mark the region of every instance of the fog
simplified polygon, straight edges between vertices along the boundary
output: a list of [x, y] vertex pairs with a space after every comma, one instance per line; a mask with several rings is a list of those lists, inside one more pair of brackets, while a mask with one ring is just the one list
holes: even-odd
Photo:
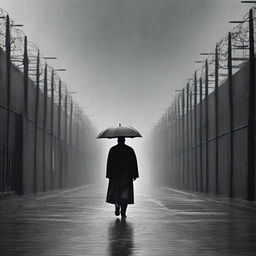
[[[57, 56], [58, 60], [49, 63], [54, 67], [68, 69], [61, 76], [68, 85], [70, 91], [77, 91], [74, 96], [88, 115], [99, 132], [109, 126], [114, 126], [119, 124], [133, 126], [141, 132], [144, 138], [127, 139], [127, 144], [133, 147], [137, 155], [142, 180], [137, 183], [139, 187], [150, 180], [148, 169], [149, 160], [146, 153], [145, 142], [149, 139], [150, 131], [171, 102], [175, 94], [175, 90], [182, 88], [197, 67], [194, 61], [200, 59], [199, 52], [208, 52], [213, 49], [217, 41], [223, 37], [232, 27], [228, 20], [240, 20], [248, 10], [251, 5], [242, 4], [237, 0], [92, 0], [0, 0], [0, 7], [6, 10], [17, 23], [24, 25], [24, 30], [30, 41], [35, 42], [45, 56]], [[105, 165], [109, 148], [116, 143], [116, 140], [98, 140], [97, 145], [103, 149], [100, 174], [103, 180], [105, 176]]]

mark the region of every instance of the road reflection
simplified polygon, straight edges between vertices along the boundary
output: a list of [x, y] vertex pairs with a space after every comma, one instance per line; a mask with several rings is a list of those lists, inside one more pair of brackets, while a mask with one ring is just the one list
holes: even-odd
[[108, 255], [113, 256], [121, 256], [119, 255], [126, 256], [131, 255], [133, 254], [134, 242], [134, 234], [132, 224], [128, 223], [125, 219], [121, 219], [121, 221], [118, 217], [115, 221], [110, 223], [108, 233], [109, 240], [108, 251]]

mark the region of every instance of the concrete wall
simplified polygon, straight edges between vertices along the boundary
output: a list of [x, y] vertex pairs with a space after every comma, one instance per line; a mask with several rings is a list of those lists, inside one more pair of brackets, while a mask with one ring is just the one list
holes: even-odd
[[[196, 128], [197, 139], [195, 143], [195, 133], [194, 108], [184, 115], [184, 148], [181, 127], [182, 119], [181, 115], [177, 120], [172, 116], [167, 120], [163, 119], [154, 134], [154, 138], [151, 145], [152, 149], [152, 165], [159, 170], [156, 179], [161, 184], [173, 186], [185, 189], [206, 192], [206, 123], [205, 100], [202, 100], [202, 163], [200, 159], [200, 104], [197, 104], [197, 130]], [[247, 62], [238, 72], [233, 75], [233, 91], [234, 125], [233, 135], [234, 145], [234, 158], [233, 181], [231, 185], [230, 172], [230, 152], [229, 143], [230, 139], [229, 128], [230, 123], [229, 106], [228, 81], [226, 80], [219, 86], [218, 93], [218, 108], [219, 106], [218, 117], [219, 126], [218, 133], [218, 152], [219, 158], [218, 163], [219, 173], [217, 183], [219, 189], [218, 193], [224, 196], [229, 196], [231, 186], [233, 189], [233, 196], [246, 199], [247, 197], [247, 159], [248, 155], [247, 151], [248, 113], [249, 68], [249, 64]], [[208, 193], [216, 193], [216, 158], [215, 149], [216, 145], [215, 130], [215, 90], [208, 97], [209, 138], [208, 140], [209, 152], [209, 164]], [[187, 116], [189, 119], [189, 126], [187, 126]], [[161, 176], [166, 178], [163, 180], [159, 180]], [[202, 189], [200, 185], [202, 179]]]
[[[96, 135], [88, 119], [84, 127], [73, 120], [72, 125], [72, 141], [70, 141], [69, 131], [70, 123], [70, 116], [67, 117], [67, 140], [64, 141], [65, 124], [64, 120], [65, 114], [63, 109], [61, 112], [61, 138], [58, 137], [58, 105], [54, 103], [54, 119], [53, 126], [55, 131], [51, 134], [50, 126], [51, 100], [48, 96], [47, 109], [47, 116], [46, 131], [43, 130], [43, 113], [44, 109], [43, 92], [39, 92], [38, 126], [35, 128], [35, 118], [36, 90], [33, 81], [29, 79], [28, 88], [28, 115], [24, 116], [24, 98], [23, 73], [18, 70], [13, 64], [11, 67], [11, 92], [9, 136], [9, 149], [6, 153], [7, 147], [7, 99], [6, 66], [6, 57], [4, 52], [0, 50], [0, 132], [1, 136], [0, 145], [0, 193], [5, 193], [13, 191], [25, 194], [56, 189], [63, 187], [71, 187], [93, 182], [93, 177], [90, 173], [97, 163], [95, 151], [97, 151], [95, 140]], [[45, 139], [45, 172], [43, 166], [43, 142]], [[37, 141], [36, 170], [34, 164], [35, 156], [35, 138]], [[54, 157], [53, 168], [51, 168], [51, 153]], [[51, 141], [53, 141], [53, 151], [51, 151]], [[35, 131], [37, 131], [37, 136], [35, 137]]]

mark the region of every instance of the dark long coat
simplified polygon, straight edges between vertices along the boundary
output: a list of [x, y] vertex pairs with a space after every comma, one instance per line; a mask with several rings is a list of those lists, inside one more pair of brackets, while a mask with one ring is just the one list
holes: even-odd
[[118, 204], [134, 204], [133, 178], [137, 178], [139, 177], [138, 173], [138, 169], [136, 156], [134, 150], [130, 147], [124, 144], [118, 144], [111, 148], [109, 152], [107, 163], [107, 171], [106, 176], [109, 180], [106, 202], [113, 204], [117, 203]]

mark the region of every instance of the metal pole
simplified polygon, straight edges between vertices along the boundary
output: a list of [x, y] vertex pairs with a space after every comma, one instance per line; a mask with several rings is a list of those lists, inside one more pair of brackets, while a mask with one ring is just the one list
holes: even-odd
[[173, 186], [174, 180], [174, 149], [173, 151], [174, 145], [173, 136], [172, 136], [174, 133], [173, 124], [174, 126], [173, 117], [173, 102], [169, 110], [168, 125], [168, 140], [169, 158], [169, 162], [170, 169], [169, 182], [170, 186]]
[[189, 83], [187, 83], [186, 90], [186, 138], [186, 156], [187, 156], [186, 161], [186, 188], [189, 189], [190, 176], [190, 172], [189, 167], [190, 163], [189, 159], [190, 161], [189, 154], [190, 156], [189, 149]]
[[43, 121], [43, 188], [45, 192], [46, 190], [46, 155], [46, 133], [47, 117], [47, 113], [48, 107], [47, 109], [48, 99], [48, 87], [47, 70], [47, 64], [45, 65], [44, 76], [44, 104]]
[[64, 109], [65, 113], [65, 120], [64, 118], [65, 122], [64, 135], [64, 140], [66, 144], [67, 142], [67, 106], [68, 102], [67, 104], [68, 97], [68, 93], [66, 89], [65, 98], [64, 104], [65, 110]]
[[194, 146], [195, 150], [194, 154], [195, 160], [194, 162], [195, 166], [195, 188], [197, 192], [198, 190], [198, 175], [197, 154], [197, 74], [195, 71], [194, 76]]
[[70, 144], [69, 151], [70, 152], [69, 157], [71, 164], [70, 163], [69, 168], [74, 168], [74, 161], [72, 145], [72, 130], [73, 122], [72, 124], [73, 118], [73, 102], [71, 97], [70, 113], [70, 117], [69, 126], [70, 126], [69, 133], [70, 133], [69, 140]]
[[23, 77], [24, 95], [24, 114], [27, 118], [28, 116], [28, 70], [29, 64], [27, 52], [27, 38], [25, 35], [24, 42], [24, 53], [23, 58], [24, 72]]
[[38, 53], [37, 57], [36, 74], [36, 94], [35, 111], [35, 115], [34, 132], [34, 193], [37, 193], [37, 141], [38, 123], [38, 119], [39, 101], [39, 75], [40, 77], [39, 70], [39, 50]]
[[248, 108], [249, 106], [248, 113], [248, 166], [247, 187], [247, 199], [252, 202], [255, 198], [255, 71], [254, 48], [254, 32], [253, 9], [250, 9], [249, 16], [249, 71], [249, 101]]
[[[7, 15], [6, 22], [6, 39], [5, 43], [6, 51], [6, 73], [7, 93], [7, 117], [6, 136], [6, 159], [5, 164], [6, 162], [5, 168], [6, 166], [5, 170], [3, 170], [3, 195], [5, 191], [5, 181], [7, 176], [8, 178], [9, 168], [8, 163], [9, 155], [9, 151], [10, 131], [10, 111], [11, 105], [10, 107], [11, 100], [10, 102], [11, 94], [11, 58], [10, 35], [10, 28], [9, 15]], [[5, 171], [6, 169], [6, 178], [5, 175]]]
[[61, 101], [62, 97], [61, 92], [62, 94], [61, 89], [61, 80], [59, 80], [58, 93], [58, 137], [60, 141], [61, 137]]
[[61, 112], [62, 94], [61, 88], [62, 84], [60, 79], [59, 81], [58, 92], [58, 142], [59, 150], [58, 154], [59, 158], [59, 172], [60, 170], [59, 185], [61, 189], [62, 187], [62, 151], [61, 134]]
[[219, 71], [219, 68], [218, 45], [216, 45], [215, 54], [215, 93], [214, 91], [215, 99], [215, 191], [217, 195], [219, 192], [219, 182], [218, 184], [219, 176], [219, 165], [218, 167], [219, 161], [219, 153], [218, 149], [219, 145], [219, 122], [219, 112], [218, 114], [219, 109], [218, 90]]
[[52, 70], [51, 81], [51, 173], [52, 191], [54, 188], [54, 147], [53, 143], [54, 135], [54, 70]]
[[69, 128], [70, 136], [69, 135], [70, 138], [70, 145], [72, 148], [72, 126], [73, 112], [73, 102], [71, 97], [70, 115], [70, 121], [69, 126], [70, 124], [70, 130]]
[[202, 180], [203, 174], [203, 165], [202, 167], [203, 160], [202, 162], [203, 158], [202, 143], [202, 79], [201, 76], [199, 80], [200, 90], [200, 105], [199, 103], [200, 111], [199, 122], [200, 122], [199, 126], [200, 126], [199, 134], [200, 144], [200, 192], [204, 191], [203, 190], [203, 178]]
[[228, 79], [229, 99], [229, 112], [230, 116], [229, 123], [229, 136], [230, 134], [229, 143], [229, 151], [230, 155], [229, 159], [230, 173], [229, 195], [231, 197], [233, 197], [233, 166], [234, 168], [233, 159], [234, 152], [233, 147], [233, 115], [234, 117], [233, 110], [233, 90], [232, 71], [232, 51], [231, 38], [231, 34], [229, 31], [228, 38]]
[[170, 121], [171, 117], [170, 108], [168, 108], [166, 115], [166, 133], [167, 139], [166, 137], [167, 155], [167, 167], [168, 167], [167, 171], [167, 175], [168, 179], [167, 184], [169, 187], [171, 184], [172, 178], [172, 174], [171, 157], [171, 151], [170, 147], [171, 143], [170, 139], [171, 139], [169, 135], [170, 135], [170, 131], [171, 127]]
[[76, 149], [78, 152], [79, 144], [79, 126], [80, 118], [79, 107], [80, 106], [76, 105], [77, 119], [77, 125], [76, 129], [77, 127], [76, 132]]
[[193, 190], [195, 186], [194, 185], [194, 178], [193, 180], [195, 170], [193, 170], [193, 155], [194, 157], [193, 150], [193, 120], [192, 103], [192, 92], [189, 92], [189, 105], [190, 113], [189, 111], [190, 119], [190, 136], [191, 140], [190, 138], [190, 143], [189, 147], [191, 152], [190, 154], [191, 154], [190, 160], [191, 172], [191, 187]]
[[173, 102], [171, 111], [171, 126], [170, 135], [171, 139], [170, 143], [171, 143], [170, 145], [172, 157], [171, 163], [172, 169], [172, 185], [175, 186], [176, 186], [176, 157], [175, 159], [176, 151], [176, 140], [175, 136], [176, 132], [176, 128], [175, 111], [175, 105]]
[[209, 125], [208, 108], [208, 62], [209, 61], [205, 60], [205, 128], [206, 146], [206, 172], [205, 176], [206, 182], [206, 193], [210, 192], [209, 191]]
[[175, 186], [178, 186], [178, 174], [179, 168], [178, 163], [177, 159], [178, 161], [178, 120], [177, 107], [177, 103], [175, 100], [174, 109], [174, 122], [175, 126], [174, 128], [175, 132], [174, 143], [174, 149], [175, 153], [174, 154], [174, 159], [173, 159], [175, 166], [174, 164], [175, 181]]
[[24, 71], [23, 78], [23, 102], [23, 111], [22, 122], [21, 126], [22, 125], [20, 133], [20, 143], [21, 141], [20, 147], [22, 148], [20, 157], [20, 161], [22, 165], [22, 167], [20, 167], [21, 172], [20, 175], [20, 179], [19, 184], [21, 184], [20, 193], [21, 195], [23, 192], [23, 128], [24, 116], [26, 119], [26, 123], [28, 119], [28, 77], [29, 61], [27, 51], [27, 38], [25, 35], [24, 40], [24, 45], [23, 64], [23, 73]]
[[67, 113], [68, 109], [67, 111], [68, 99], [68, 93], [66, 89], [65, 98], [64, 104], [65, 110], [64, 109], [65, 113], [65, 117], [64, 121], [65, 119], [64, 136], [64, 149], [63, 147], [64, 153], [64, 165], [63, 169], [64, 175], [63, 173], [64, 179], [64, 188], [66, 185], [67, 169], [68, 161], [67, 144], [67, 115], [68, 115]]
[[184, 116], [185, 114], [185, 91], [183, 88], [182, 93], [182, 186], [184, 189], [185, 185], [185, 126], [184, 128], [185, 124]]
[[179, 141], [178, 150], [178, 159], [179, 165], [178, 172], [179, 184], [179, 188], [183, 187], [182, 186], [182, 164], [181, 157], [182, 151], [181, 153], [182, 149], [182, 141], [181, 124], [181, 120], [180, 115], [181, 117], [180, 110], [180, 97], [178, 97], [178, 106], [177, 104], [178, 108], [177, 107], [178, 115], [178, 143]]
[[169, 143], [168, 128], [169, 116], [168, 109], [165, 115], [167, 117], [163, 120], [165, 121], [164, 124], [164, 135], [163, 139], [164, 137], [165, 149], [165, 177], [166, 175], [165, 183], [166, 181], [165, 185], [169, 186], [169, 170], [170, 172], [169, 166], [170, 168], [169, 163], [169, 157], [170, 159], [169, 152]]

